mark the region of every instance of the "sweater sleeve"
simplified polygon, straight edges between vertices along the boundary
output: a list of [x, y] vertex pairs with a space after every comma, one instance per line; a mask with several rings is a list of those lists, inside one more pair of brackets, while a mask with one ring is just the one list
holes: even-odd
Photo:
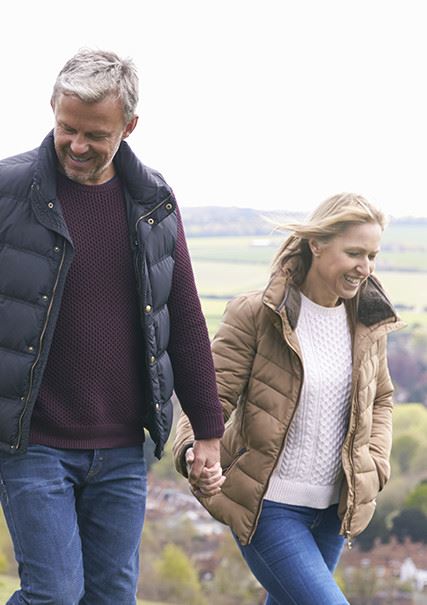
[[174, 268], [171, 291], [168, 303], [171, 324], [168, 350], [174, 371], [175, 391], [182, 408], [190, 420], [196, 439], [221, 438], [224, 428], [223, 414], [219, 401], [207, 327], [197, 290], [181, 217], [178, 210], [178, 228]]

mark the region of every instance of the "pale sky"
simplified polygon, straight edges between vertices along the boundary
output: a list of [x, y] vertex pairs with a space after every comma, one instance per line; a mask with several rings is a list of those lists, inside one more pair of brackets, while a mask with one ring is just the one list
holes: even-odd
[[325, 198], [341, 191], [354, 191], [367, 197], [392, 216], [427, 216], [427, 85], [427, 48], [425, 0], [132, 0], [110, 1], [16, 0], [2, 3], [0, 44], [2, 61], [0, 158], [36, 147], [53, 125], [49, 101], [55, 77], [67, 59], [83, 46], [109, 49], [135, 60], [141, 77], [140, 122], [128, 141], [141, 160], [161, 171], [183, 206], [232, 206], [288, 211], [309, 211]]

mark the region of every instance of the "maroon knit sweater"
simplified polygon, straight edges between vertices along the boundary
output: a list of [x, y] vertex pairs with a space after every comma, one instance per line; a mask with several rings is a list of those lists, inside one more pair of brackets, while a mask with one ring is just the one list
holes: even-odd
[[[32, 418], [30, 442], [54, 447], [83, 449], [132, 446], [143, 442], [144, 436], [142, 422], [144, 401], [141, 369], [144, 355], [133, 261], [130, 247], [125, 204], [120, 180], [117, 176], [103, 185], [87, 186], [78, 184], [58, 174], [58, 195], [75, 248], [75, 257], [68, 274], [57, 324], [45, 372]], [[178, 234], [171, 295], [168, 304], [171, 320], [169, 352], [174, 370], [176, 393], [193, 426], [196, 438], [221, 437], [223, 430], [223, 417], [217, 394], [208, 335], [198, 296], [181, 221], [178, 216]]]

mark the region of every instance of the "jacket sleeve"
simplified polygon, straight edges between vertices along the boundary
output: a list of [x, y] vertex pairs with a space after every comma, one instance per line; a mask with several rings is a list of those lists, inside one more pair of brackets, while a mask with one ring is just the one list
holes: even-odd
[[[229, 302], [226, 308], [221, 326], [213, 340], [212, 349], [216, 374], [217, 385], [225, 422], [229, 419], [238, 402], [240, 396], [244, 391], [249, 379], [256, 348], [255, 324], [250, 302], [247, 297], [242, 296]], [[183, 413], [181, 413], [177, 426], [173, 449], [175, 464], [178, 471], [186, 476], [184, 456], [186, 449], [191, 446], [194, 437], [188, 417]]]
[[392, 400], [393, 388], [389, 372], [387, 360], [387, 344], [386, 335], [378, 342], [379, 352], [379, 365], [376, 392], [373, 408], [373, 416], [369, 447], [371, 455], [376, 465], [379, 479], [380, 490], [382, 490], [390, 476], [390, 457], [392, 441], [392, 412], [393, 404]]

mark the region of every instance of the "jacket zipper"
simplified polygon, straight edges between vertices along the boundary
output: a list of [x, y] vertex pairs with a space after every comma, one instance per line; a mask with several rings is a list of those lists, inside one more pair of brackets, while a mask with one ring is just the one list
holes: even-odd
[[351, 437], [349, 445], [349, 455], [348, 457], [351, 469], [351, 479], [353, 494], [353, 498], [352, 502], [349, 506], [343, 521], [342, 528], [343, 526], [343, 533], [347, 541], [347, 546], [348, 550], [351, 550], [353, 544], [351, 530], [351, 522], [355, 506], [354, 503], [356, 495], [356, 488], [354, 464], [353, 456], [355, 437], [357, 431], [359, 420], [359, 416], [358, 409], [359, 405], [358, 396], [358, 390], [357, 386], [358, 382], [358, 377], [354, 387], [354, 393], [352, 397], [352, 402], [354, 401], [354, 405], [352, 404], [352, 411], [355, 410], [355, 425]]
[[354, 405], [352, 406], [355, 411], [355, 425], [351, 437], [349, 445], [349, 455], [348, 457], [351, 469], [351, 479], [353, 495], [353, 502], [349, 505], [344, 522], [344, 533], [347, 543], [348, 550], [352, 549], [351, 523], [354, 509], [354, 501], [356, 493], [355, 475], [353, 455], [355, 436], [357, 432], [359, 418], [358, 409], [357, 381], [354, 390]]
[[18, 436], [15, 444], [10, 446], [12, 450], [18, 449], [20, 446], [22, 438], [22, 426], [23, 420], [28, 408], [28, 403], [31, 397], [32, 389], [33, 385], [34, 371], [40, 359], [43, 341], [51, 313], [52, 308], [55, 297], [60, 275], [62, 271], [63, 264], [64, 264], [66, 244], [64, 240], [64, 244], [61, 259], [57, 275], [54, 285], [51, 298], [46, 316], [46, 319], [40, 336], [37, 356], [32, 365], [30, 371], [30, 376], [28, 393], [27, 393], [23, 410], [18, 421]]
[[[280, 459], [282, 452], [284, 448], [286, 437], [296, 412], [301, 393], [303, 383], [304, 371], [302, 361], [298, 353], [285, 336], [283, 336], [286, 343], [289, 347], [295, 354], [299, 362], [301, 370], [301, 379], [297, 398], [295, 406], [287, 428], [284, 434], [279, 454], [276, 461]], [[263, 499], [268, 487], [270, 479], [275, 469], [276, 465], [274, 465], [269, 475], [265, 484], [265, 487], [261, 496], [255, 518], [252, 528], [251, 532], [248, 538], [248, 542], [251, 541], [256, 529], [261, 512]]]

